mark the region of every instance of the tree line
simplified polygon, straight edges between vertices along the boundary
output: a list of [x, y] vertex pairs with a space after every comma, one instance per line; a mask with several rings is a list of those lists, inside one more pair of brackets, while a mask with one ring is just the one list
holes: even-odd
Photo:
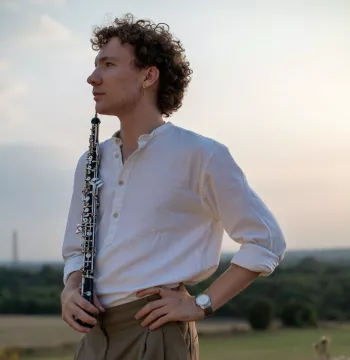
[[[279, 266], [269, 277], [262, 277], [257, 279], [246, 289], [216, 312], [215, 316], [247, 319], [253, 323], [257, 317], [261, 323], [264, 317], [280, 318], [284, 323], [289, 324], [305, 321], [312, 324], [320, 320], [350, 321], [350, 266], [321, 262], [309, 257], [303, 259], [296, 265], [288, 267]], [[34, 270], [19, 268], [0, 267], [0, 314], [61, 314], [60, 294], [63, 288], [62, 278], [63, 268], [52, 267], [46, 264], [39, 269]], [[229, 261], [221, 261], [217, 271], [208, 279], [196, 285], [187, 288], [192, 295], [197, 294], [207, 288], [229, 265]], [[263, 326], [258, 324], [256, 328]]]

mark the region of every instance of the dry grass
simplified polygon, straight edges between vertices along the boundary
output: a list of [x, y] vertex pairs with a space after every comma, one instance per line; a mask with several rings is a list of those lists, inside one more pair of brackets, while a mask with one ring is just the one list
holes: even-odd
[[[345, 354], [350, 355], [350, 328], [348, 324], [341, 325], [323, 324], [322, 328], [316, 329], [293, 330], [289, 329], [279, 329], [277, 325], [269, 331], [259, 333], [250, 331], [249, 326], [243, 322], [224, 321], [211, 321], [198, 323], [198, 328], [200, 335], [200, 360], [211, 360], [215, 359], [224, 360], [240, 359], [245, 360], [309, 360], [316, 359], [312, 346], [322, 335], [327, 335], [333, 339], [331, 350], [332, 354], [336, 355]], [[21, 348], [19, 360], [67, 360], [72, 358], [76, 344], [82, 335], [73, 330], [58, 317], [4, 316], [0, 316], [0, 348], [9, 347]]]
[[0, 316], [0, 348], [16, 346], [27, 347], [58, 346], [78, 341], [81, 335], [76, 332], [63, 322], [60, 317], [54, 316], [34, 316]]
[[[0, 315], [0, 348], [7, 347], [57, 347], [78, 342], [82, 335], [71, 329], [59, 316], [6, 316]], [[249, 327], [245, 322], [233, 321], [209, 321], [197, 323], [198, 332], [202, 334], [231, 333], [235, 331], [242, 332], [249, 331]]]

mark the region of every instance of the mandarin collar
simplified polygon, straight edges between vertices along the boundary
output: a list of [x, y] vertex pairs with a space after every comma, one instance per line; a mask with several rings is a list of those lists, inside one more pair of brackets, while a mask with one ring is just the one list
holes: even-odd
[[[138, 144], [141, 145], [145, 144], [156, 136], [162, 133], [174, 125], [172, 123], [168, 121], [153, 130], [151, 133], [147, 134], [143, 134], [139, 136], [138, 140]], [[113, 143], [118, 146], [122, 146], [123, 145], [122, 140], [119, 136], [120, 134], [120, 130], [117, 130], [112, 136]]]

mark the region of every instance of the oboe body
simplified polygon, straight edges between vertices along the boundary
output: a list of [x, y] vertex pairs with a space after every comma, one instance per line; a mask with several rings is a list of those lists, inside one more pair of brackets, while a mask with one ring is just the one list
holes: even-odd
[[[85, 176], [85, 186], [82, 192], [82, 196], [83, 208], [81, 216], [81, 224], [78, 224], [76, 234], [81, 234], [82, 238], [81, 249], [83, 256], [82, 280], [81, 285], [81, 296], [93, 304], [94, 288], [94, 275], [95, 267], [94, 260], [96, 252], [96, 232], [99, 203], [99, 189], [103, 184], [99, 177], [100, 156], [99, 149], [99, 127], [100, 121], [96, 114], [91, 121], [91, 131], [89, 141], [89, 147], [86, 159]], [[92, 328], [94, 326], [86, 323], [78, 319], [76, 321], [81, 325]]]

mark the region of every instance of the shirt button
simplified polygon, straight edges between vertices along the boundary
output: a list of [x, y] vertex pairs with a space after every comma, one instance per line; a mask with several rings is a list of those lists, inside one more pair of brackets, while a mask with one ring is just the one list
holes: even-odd
[[124, 185], [124, 181], [120, 180], [118, 181], [118, 185], [123, 186]]
[[115, 158], [118, 159], [119, 158], [119, 154], [117, 154], [119, 153], [115, 154]]
[[117, 213], [119, 212], [116, 212], [112, 215], [116, 218], [117, 218], [119, 214]]

